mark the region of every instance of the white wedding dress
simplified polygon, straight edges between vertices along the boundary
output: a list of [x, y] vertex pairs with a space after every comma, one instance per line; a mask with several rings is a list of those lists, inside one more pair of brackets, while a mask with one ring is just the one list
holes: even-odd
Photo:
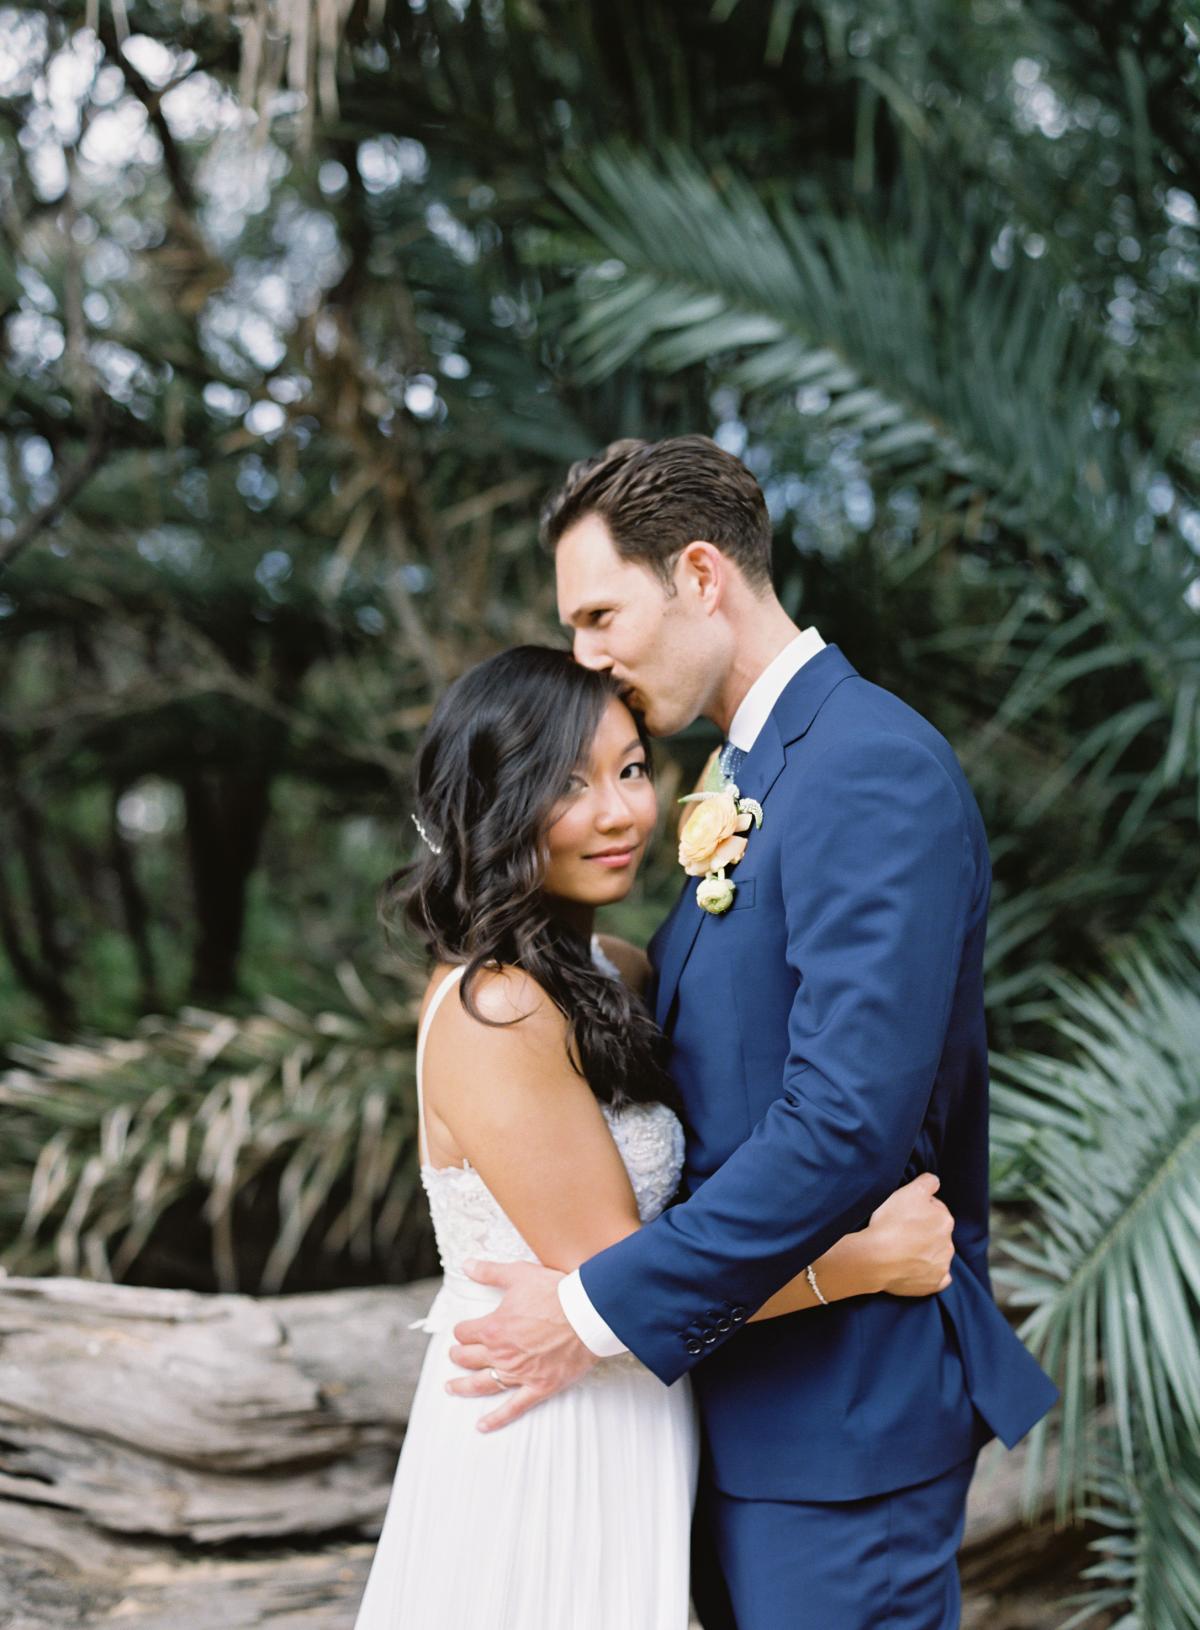
[[[537, 1259], [475, 1171], [466, 1162], [462, 1168], [421, 1167], [445, 1279], [423, 1327], [431, 1334], [382, 1531], [354, 1630], [685, 1630], [688, 1622], [689, 1536], [699, 1437], [687, 1378], [667, 1387], [630, 1354], [602, 1361], [580, 1382], [492, 1435], [475, 1430], [477, 1417], [497, 1408], [497, 1396], [469, 1400], [445, 1393], [445, 1380], [465, 1374], [448, 1358], [455, 1323], [484, 1314], [499, 1302], [501, 1292], [468, 1279], [461, 1265], [470, 1258], [508, 1261]], [[663, 1104], [643, 1104], [604, 1114], [624, 1161], [643, 1222], [658, 1215], [676, 1190], [683, 1158], [683, 1133], [676, 1115]], [[462, 973], [457, 969], [445, 978], [429, 1004], [416, 1049], [419, 1136], [422, 1122], [421, 1071], [425, 1040], [437, 1009]], [[618, 975], [593, 940], [593, 954], [607, 973]]]

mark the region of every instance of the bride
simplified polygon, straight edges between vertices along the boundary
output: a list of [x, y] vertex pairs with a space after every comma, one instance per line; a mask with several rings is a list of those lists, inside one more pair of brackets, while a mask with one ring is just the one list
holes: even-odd
[[[445, 1280], [426, 1321], [430, 1339], [380, 1539], [355, 1630], [686, 1630], [690, 1531], [699, 1437], [686, 1377], [668, 1388], [630, 1354], [602, 1361], [583, 1383], [559, 1394], [502, 1432], [488, 1433], [486, 1417], [506, 1383], [495, 1371], [477, 1377], [475, 1399], [448, 1396], [455, 1323], [491, 1310], [500, 1293], [467, 1277], [468, 1262], [536, 1260], [565, 1272], [656, 1216], [673, 1199], [685, 1148], [662, 1037], [638, 999], [651, 966], [633, 945], [593, 933], [594, 911], [628, 894], [658, 816], [647, 735], [608, 677], [576, 665], [566, 652], [523, 646], [482, 662], [451, 686], [435, 710], [416, 761], [417, 822], [426, 846], [419, 862], [387, 880], [383, 909], [399, 904], [434, 962], [417, 1035], [418, 1148]], [[931, 1196], [937, 1180], [923, 1176], [890, 1196], [863, 1231], [845, 1236], [812, 1266], [825, 1300], [875, 1293], [927, 1295], [945, 1286], [951, 1253], [946, 1209]], [[808, 1278], [801, 1274], [751, 1317], [820, 1316]]]

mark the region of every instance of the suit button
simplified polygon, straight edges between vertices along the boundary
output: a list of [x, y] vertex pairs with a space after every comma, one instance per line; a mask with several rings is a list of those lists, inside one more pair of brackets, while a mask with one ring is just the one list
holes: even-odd
[[696, 1356], [702, 1353], [703, 1349], [703, 1343], [699, 1340], [695, 1338], [690, 1338], [685, 1344], [687, 1352], [692, 1356]]
[[730, 1312], [730, 1317], [735, 1325], [745, 1321], [747, 1314], [747, 1310], [744, 1306], [738, 1305], [732, 1308]]
[[717, 1320], [717, 1328], [720, 1333], [725, 1334], [729, 1332], [733, 1327], [733, 1323], [731, 1317], [723, 1316]]
[[718, 1335], [714, 1332], [711, 1331], [704, 1336], [704, 1345], [714, 1345], [719, 1340]]

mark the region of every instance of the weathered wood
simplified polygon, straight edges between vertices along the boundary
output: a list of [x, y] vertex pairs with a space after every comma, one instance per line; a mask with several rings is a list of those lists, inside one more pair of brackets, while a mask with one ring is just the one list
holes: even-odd
[[66, 1279], [0, 1281], [0, 1497], [75, 1510], [97, 1529], [208, 1543], [333, 1531], [377, 1521], [390, 1484], [425, 1339], [407, 1327], [428, 1308], [434, 1284], [264, 1299], [133, 1288]]
[[257, 1630], [350, 1630], [374, 1549], [371, 1540], [342, 1540], [307, 1551], [277, 1548], [265, 1552], [197, 1554], [127, 1540], [95, 1547], [86, 1543], [75, 1557], [57, 1554], [72, 1532], [84, 1539], [81, 1520], [54, 1513], [51, 1531], [42, 1514], [31, 1508], [26, 1521], [13, 1531], [0, 1518], [0, 1625], [9, 1630]]
[[69, 1279], [25, 1280], [0, 1280], [0, 1624], [7, 1630], [39, 1630], [111, 1624], [142, 1630], [339, 1628], [351, 1624], [391, 1482], [426, 1338], [408, 1327], [427, 1310], [437, 1284], [262, 1299], [131, 1288]]
[[[257, 1299], [121, 1287], [74, 1279], [0, 1279], [0, 1626], [5, 1630], [59, 1630], [82, 1625], [126, 1630], [347, 1630], [365, 1582], [426, 1339], [408, 1326], [429, 1307], [434, 1280], [403, 1287]], [[972, 1488], [962, 1566], [968, 1595], [963, 1630], [1049, 1630], [1064, 1617], [1054, 1605], [1073, 1586], [1081, 1540], [1045, 1525], [1030, 1532], [1018, 1520], [1021, 1459], [990, 1446]]]

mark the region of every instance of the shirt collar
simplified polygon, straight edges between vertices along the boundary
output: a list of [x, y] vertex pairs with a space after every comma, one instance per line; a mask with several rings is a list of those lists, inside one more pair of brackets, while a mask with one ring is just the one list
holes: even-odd
[[805, 629], [783, 648], [753, 683], [735, 712], [728, 731], [728, 740], [744, 752], [751, 751], [762, 728], [783, 691], [794, 676], [809, 660], [825, 647], [825, 643], [815, 628], [811, 626]]

